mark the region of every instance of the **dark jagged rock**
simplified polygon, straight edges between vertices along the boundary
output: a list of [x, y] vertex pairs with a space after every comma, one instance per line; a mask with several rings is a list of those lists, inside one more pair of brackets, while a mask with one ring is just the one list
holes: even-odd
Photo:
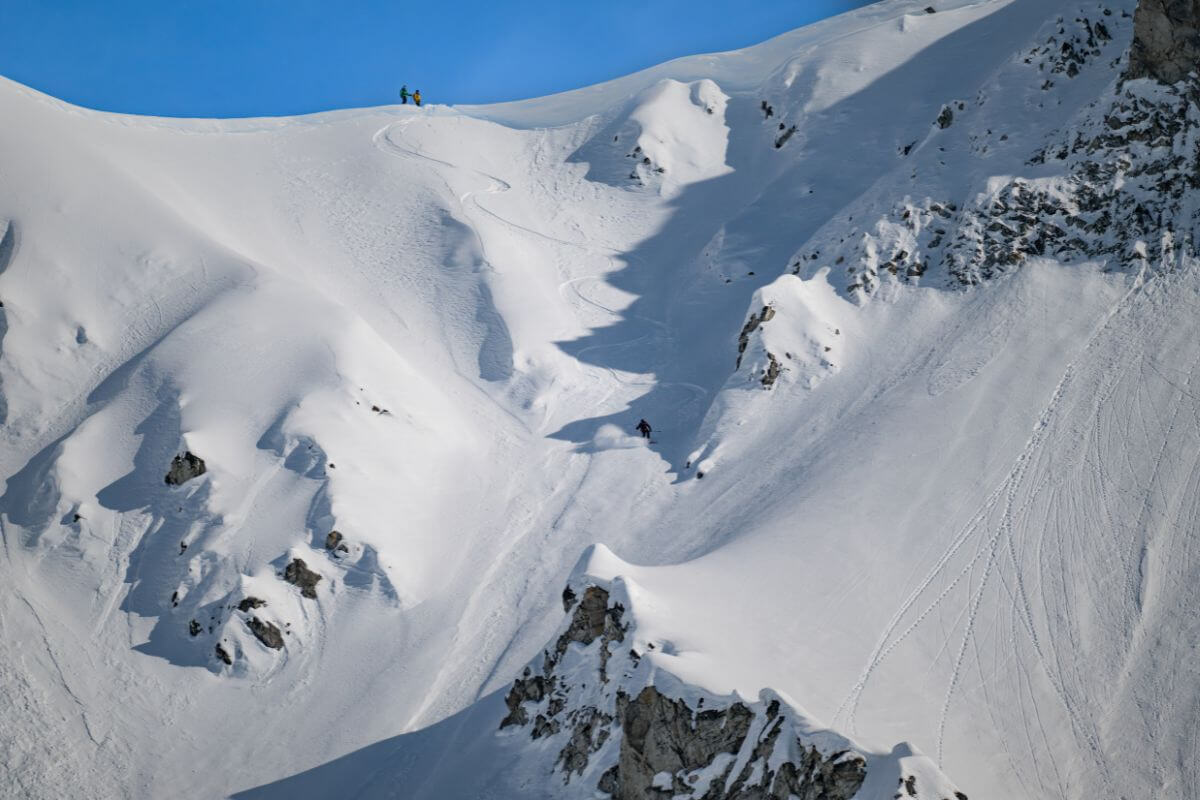
[[[791, 800], [849, 800], [860, 790], [866, 775], [866, 759], [848, 745], [831, 753], [805, 741], [799, 719], [776, 698], [752, 704], [739, 701], [690, 702], [668, 694], [648, 679], [655, 670], [631, 650], [613, 647], [626, 640], [629, 629], [623, 605], [613, 602], [606, 588], [589, 584], [581, 592], [570, 588], [563, 595], [564, 607], [571, 616], [561, 635], [545, 653], [539, 670], [528, 666], [505, 698], [508, 712], [500, 728], [523, 727], [531, 739], [544, 741], [558, 748], [553, 768], [566, 784], [576, 780], [595, 781], [595, 787], [613, 800]], [[609, 681], [608, 669], [625, 682]]]
[[597, 787], [600, 791], [611, 795], [615, 795], [619, 787], [618, 781], [619, 769], [618, 765], [614, 765], [607, 770], [602, 774]]
[[608, 592], [598, 587], [592, 586], [586, 590], [566, 632], [561, 635], [556, 645], [557, 652], [560, 656], [570, 642], [577, 642], [587, 645], [603, 634], [608, 616]]
[[248, 627], [258, 640], [267, 647], [276, 650], [283, 648], [284, 642], [282, 634], [278, 627], [271, 623], [260, 620], [258, 617], [253, 617], [247, 623]]
[[769, 361], [768, 365], [764, 371], [761, 381], [764, 388], [768, 390], [772, 388], [782, 370], [781, 365], [773, 353], [768, 352], [767, 356]]
[[348, 549], [344, 543], [344, 537], [338, 530], [333, 530], [326, 536], [325, 543], [326, 550], [333, 552], [348, 552]]
[[232, 658], [228, 652], [224, 648], [219, 642], [215, 647], [215, 654], [216, 658], [228, 666], [233, 664]]
[[239, 602], [237, 607], [240, 612], [245, 612], [268, 605], [266, 601], [256, 597], [248, 596]]
[[[977, 285], [1020, 269], [1029, 258], [1044, 257], [1067, 263], [1099, 261], [1110, 270], [1171, 269], [1181, 256], [1195, 252], [1189, 232], [1200, 222], [1200, 215], [1189, 198], [1200, 188], [1200, 151], [1192, 144], [1200, 134], [1200, 115], [1195, 102], [1196, 82], [1168, 85], [1126, 83], [1091, 109], [1030, 159], [1038, 174], [1034, 177], [1014, 177], [981, 193], [964, 208], [927, 199], [921, 205], [906, 200], [882, 219], [880, 228], [903, 233], [901, 237], [864, 234], [849, 260], [847, 292], [869, 294], [878, 289], [880, 275], [887, 272], [901, 281], [914, 281], [938, 267], [949, 285]], [[1080, 17], [1070, 37], [1071, 53], [1092, 58], [1107, 52], [1114, 35], [1104, 23]], [[1068, 72], [1069, 63], [1061, 60], [1039, 64], [1038, 71]], [[911, 243], [902, 250], [891, 241], [906, 239]]]
[[539, 714], [534, 721], [532, 728], [532, 738], [536, 740], [547, 736], [551, 736], [557, 733], [560, 729], [560, 724], [558, 720]]
[[205, 461], [189, 451], [181, 455], [176, 455], [173, 459], [169, 470], [164, 479], [166, 484], [174, 486], [181, 485], [187, 481], [204, 474], [206, 470]]
[[[851, 753], [833, 754], [826, 757], [813, 747], [808, 749], [799, 760], [782, 764], [772, 787], [765, 797], [774, 800], [788, 800], [793, 796], [810, 800], [848, 800], [857, 794], [866, 777], [866, 762], [861, 756]], [[756, 796], [752, 794], [737, 795], [738, 800]], [[752, 793], [755, 787], [748, 787]]]
[[582, 775], [587, 766], [591, 756], [601, 748], [612, 733], [611, 727], [614, 717], [593, 707], [586, 707], [568, 714], [567, 723], [571, 731], [570, 737], [560, 752], [557, 763], [568, 777], [573, 774]]
[[[526, 724], [530, 719], [523, 705], [528, 702], [539, 703], [555, 690], [558, 681], [553, 673], [572, 642], [587, 646], [598, 639], [602, 641], [599, 676], [602, 683], [607, 681], [606, 667], [609, 656], [610, 643], [623, 641], [625, 629], [620, 621], [625, 609], [618, 603], [609, 609], [607, 591], [601, 587], [588, 586], [581, 600], [575, 604], [576, 593], [568, 587], [563, 594], [565, 610], [575, 609], [569, 625], [556, 641], [554, 649], [545, 653], [541, 675], [535, 674], [527, 667], [523, 675], [515, 681], [505, 699], [510, 713], [501, 721], [500, 727]], [[555, 716], [563, 709], [564, 699], [561, 694], [551, 702], [547, 719]]]
[[[562, 657], [570, 643], [575, 642], [585, 645], [589, 645], [598, 638], [604, 640], [600, 652], [600, 678], [603, 683], [607, 681], [607, 663], [609, 656], [608, 645], [612, 642], [623, 642], [625, 629], [620, 622], [625, 609], [619, 604], [615, 604], [612, 608], [608, 607], [608, 592], [600, 587], [589, 586], [577, 608], [567, 631], [560, 636], [556, 643], [554, 658], [555, 664]], [[547, 674], [553, 671], [553, 664]]]
[[530, 669], [526, 668], [523, 677], [516, 680], [505, 699], [509, 712], [499, 725], [501, 729], [511, 725], [523, 725], [529, 721], [523, 705], [527, 702], [539, 703], [546, 696], [548, 688], [552, 689], [555, 681], [552, 677], [548, 680], [542, 675], [532, 675]]
[[322, 577], [308, 568], [304, 560], [297, 558], [291, 561], [286, 567], [283, 574], [284, 580], [298, 587], [304, 597], [312, 599], [317, 598], [316, 587]]
[[744, 326], [739, 336], [738, 345], [738, 356], [736, 364], [736, 368], [740, 368], [742, 357], [749, 343], [749, 337], [760, 325], [772, 319], [775, 314], [775, 309], [770, 306], [764, 306], [762, 310], [759, 314], [751, 314]]
[[193, 619], [189, 621], [189, 632], [190, 636], [194, 637], [199, 635], [202, 631], [202, 626], [197, 620]]
[[[1110, 268], [1141, 268], [1144, 259], [1137, 251], [1139, 241], [1153, 246], [1175, 231], [1193, 227], [1180, 195], [1196, 187], [1200, 170], [1195, 149], [1188, 144], [1197, 127], [1195, 102], [1189, 106], [1188, 89], [1126, 84], [1083, 113], [1028, 162], [1037, 168], [1030, 177], [1013, 177], [975, 193], [963, 209], [945, 201], [906, 199], [877, 220], [875, 231], [836, 231], [833, 242], [811, 242], [841, 249], [833, 264], [845, 263], [846, 291], [860, 298], [874, 293], [890, 275], [900, 282], [945, 281], [947, 285], [973, 286], [1019, 269], [1029, 258], [1042, 256], [1068, 263], [1092, 260], [1108, 262]], [[1115, 16], [1101, 5], [1097, 17], [1082, 12], [1073, 18], [1059, 18], [1025, 57], [1031, 86], [1052, 87], [1059, 76], [1068, 79], [1094, 64], [1110, 63], [1119, 54], [1119, 41], [1132, 32], [1133, 20]], [[966, 104], [955, 100], [939, 118], [949, 122]], [[795, 275], [812, 270], [800, 256], [793, 265]]]
[[951, 126], [954, 118], [953, 111], [948, 105], [944, 105], [941, 110], [936, 120], [937, 126], [941, 129], [945, 129]]
[[1126, 78], [1152, 78], [1166, 84], [1174, 84], [1186, 78], [1191, 73], [1200, 69], [1200, 0], [1141, 0], [1135, 13], [1134, 24], [1134, 38], [1130, 48], [1129, 61]]
[[707, 710], [695, 713], [685, 702], [665, 697], [654, 686], [647, 686], [632, 700], [623, 694], [618, 696], [617, 707], [623, 735], [619, 758], [620, 799], [648, 797], [655, 777], [659, 772], [686, 773], [700, 769], [712, 763], [719, 754], [738, 752], [747, 735], [754, 715], [744, 704], [736, 703], [723, 710]]
[[974, 284], [1014, 270], [1031, 256], [1045, 256], [1069, 263], [1089, 259], [1110, 259], [1115, 265], [1140, 264], [1139, 242], [1158, 243], [1175, 228], [1190, 228], [1195, 221], [1186, 197], [1200, 187], [1200, 153], [1186, 145], [1187, 138], [1200, 132], [1200, 120], [1188, 98], [1177, 90], [1163, 87], [1145, 93], [1124, 88], [1111, 102], [1104, 116], [1065, 135], [1062, 145], [1045, 150], [1034, 161], [1046, 165], [1059, 164], [1063, 175], [1057, 185], [1017, 177], [977, 206], [963, 211], [955, 237], [946, 248], [949, 274], [963, 284]]
[[[683, 701], [664, 696], [653, 686], [645, 687], [634, 700], [618, 696], [622, 735], [616, 774], [607, 779], [613, 800], [650, 800], [662, 797], [654, 782], [659, 773], [670, 773], [673, 777], [672, 794], [704, 800], [849, 800], [858, 792], [866, 776], [866, 761], [860, 754], [847, 750], [824, 755], [815, 746], [807, 747], [797, 740], [791, 756], [782, 760], [775, 757], [777, 749], [792, 744], [782, 740], [785, 726], [776, 701], [757, 714], [744, 704], [736, 702], [723, 709], [694, 710]], [[695, 774], [707, 769], [722, 755], [734, 755], [722, 772], [709, 780], [706, 788], [693, 784]], [[732, 772], [740, 754], [748, 754], [736, 776]], [[755, 722], [759, 714], [764, 718], [762, 725]], [[757, 728], [758, 734], [751, 740], [750, 733]]]

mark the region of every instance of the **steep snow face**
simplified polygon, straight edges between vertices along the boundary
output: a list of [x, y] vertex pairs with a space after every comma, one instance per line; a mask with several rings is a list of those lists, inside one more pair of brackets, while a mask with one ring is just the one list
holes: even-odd
[[[0, 160], [0, 518], [6, 555], [0, 564], [1, 793], [23, 796], [387, 796], [400, 784], [431, 797], [543, 797], [789, 790], [815, 774], [865, 798], [1197, 796], [1193, 609], [1200, 600], [1190, 534], [1197, 526], [1194, 315], [1200, 287], [1194, 252], [1197, 118], [1189, 87], [1122, 79], [1134, 24], [1132, 0], [921, 0], [878, 4], [739, 52], [687, 59], [566, 95], [484, 108], [385, 108], [280, 120], [182, 121], [88, 113], [7, 83], [1, 93]], [[594, 637], [570, 634], [590, 589], [601, 627]], [[561, 582], [585, 550], [565, 613]]]

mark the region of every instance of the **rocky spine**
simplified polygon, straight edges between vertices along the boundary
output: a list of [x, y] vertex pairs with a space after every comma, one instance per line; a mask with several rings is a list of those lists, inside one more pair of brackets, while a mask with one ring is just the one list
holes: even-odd
[[628, 589], [620, 578], [609, 583], [588, 578], [570, 585], [562, 596], [568, 617], [558, 638], [512, 685], [505, 699], [508, 714], [498, 723], [503, 735], [522, 736], [545, 744], [530, 751], [553, 753], [552, 771], [563, 784], [562, 796], [595, 796], [596, 790], [614, 800], [852, 800], [867, 779], [868, 755], [846, 739], [816, 726], [774, 693], [765, 690], [756, 701], [712, 695], [686, 685], [654, 663], [655, 644], [638, 642]]

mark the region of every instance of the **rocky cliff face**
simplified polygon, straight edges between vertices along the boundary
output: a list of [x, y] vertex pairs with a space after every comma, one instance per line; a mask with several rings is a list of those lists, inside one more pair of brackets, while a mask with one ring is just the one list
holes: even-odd
[[[1060, 20], [1022, 60], [1030, 80], [1040, 81], [1048, 99], [1057, 84], [1122, 57], [1120, 44], [1134, 27], [1124, 80], [1118, 82], [1026, 158], [1022, 174], [994, 174], [972, 186], [966, 197], [907, 197], [885, 210], [873, 228], [864, 232], [833, 229], [809, 243], [794, 259], [793, 272], [806, 277], [821, 263], [846, 271], [846, 293], [861, 300], [886, 283], [940, 282], [948, 287], [977, 285], [1019, 269], [1030, 258], [1045, 257], [1064, 263], [1101, 262], [1109, 270], [1170, 269], [1180, 256], [1193, 252], [1192, 233], [1200, 217], [1190, 198], [1200, 186], [1200, 110], [1196, 102], [1200, 71], [1200, 0], [1142, 0], [1130, 25], [1128, 14], [1102, 6], [1096, 15]], [[983, 147], [978, 131], [970, 131], [982, 163], [1004, 135]], [[1134, 80], [1149, 77], [1158, 83]]]
[[916, 770], [888, 757], [870, 754], [843, 737], [821, 728], [769, 690], [753, 702], [734, 696], [717, 696], [681, 682], [654, 662], [665, 645], [639, 640], [630, 597], [620, 578], [610, 584], [588, 578], [564, 591], [564, 606], [570, 615], [552, 646], [514, 682], [506, 697], [507, 714], [498, 726], [508, 735], [524, 736], [540, 744], [530, 752], [545, 754], [550, 772], [561, 780], [561, 797], [607, 797], [618, 800], [851, 800], [864, 787], [870, 769], [879, 772], [877, 785], [913, 798], [967, 797], [943, 779], [923, 756], [908, 756]]
[[1193, 72], [1200, 71], [1200, 0], [1141, 0], [1135, 14], [1135, 29], [1127, 74], [1128, 78], [1152, 78], [1167, 84], [1174, 84], [1186, 78]]

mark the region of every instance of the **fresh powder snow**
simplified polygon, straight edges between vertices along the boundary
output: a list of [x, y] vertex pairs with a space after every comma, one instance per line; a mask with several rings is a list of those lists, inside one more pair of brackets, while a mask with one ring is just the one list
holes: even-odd
[[0, 80], [0, 769], [0, 796], [35, 798], [825, 798], [829, 800], [1199, 797], [1200, 427], [1196, 170], [1200, 123], [1191, 76], [1155, 71], [1160, 0], [885, 0], [737, 52], [692, 57], [558, 96], [487, 106], [394, 106], [284, 118], [186, 121], [92, 112]]

